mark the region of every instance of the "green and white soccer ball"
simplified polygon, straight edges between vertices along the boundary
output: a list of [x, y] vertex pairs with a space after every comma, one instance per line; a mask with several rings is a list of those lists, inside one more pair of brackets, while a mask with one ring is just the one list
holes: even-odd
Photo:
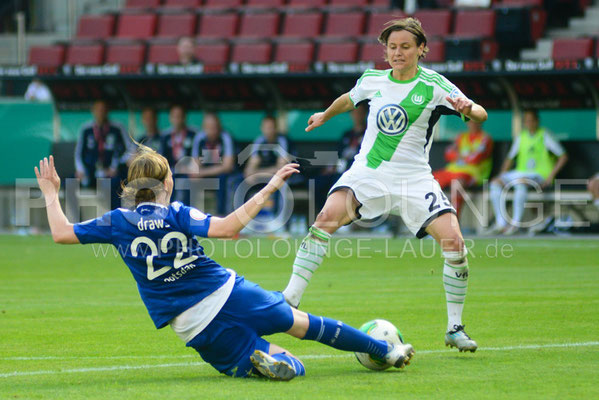
[[[401, 332], [389, 321], [381, 319], [375, 319], [364, 324], [359, 328], [361, 331], [378, 340], [384, 340], [393, 344], [399, 344], [403, 343], [403, 338]], [[390, 365], [386, 363], [384, 359], [372, 356], [366, 353], [356, 353], [355, 354], [360, 364], [371, 370], [384, 370], [390, 367]]]

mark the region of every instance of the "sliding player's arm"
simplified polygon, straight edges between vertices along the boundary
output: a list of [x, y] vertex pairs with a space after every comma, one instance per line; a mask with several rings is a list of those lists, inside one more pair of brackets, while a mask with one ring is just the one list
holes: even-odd
[[267, 185], [243, 205], [224, 218], [215, 217], [211, 217], [208, 233], [208, 237], [232, 238], [240, 232], [258, 213], [265, 205], [269, 197], [282, 187], [287, 179], [295, 173], [299, 173], [298, 168], [300, 164], [287, 164], [276, 173], [271, 179]]
[[39, 186], [45, 199], [48, 219], [53, 239], [56, 243], [67, 244], [76, 244], [80, 243], [74, 232], [74, 225], [68, 221], [61, 207], [59, 199], [60, 179], [55, 169], [53, 155], [40, 161], [39, 167], [34, 168]]
[[342, 113], [347, 112], [354, 109], [354, 105], [350, 97], [349, 93], [345, 93], [337, 98], [327, 109], [323, 112], [316, 113], [311, 116], [308, 121], [308, 125], [305, 129], [306, 133], [310, 131], [317, 127], [321, 126], [330, 119], [335, 116]]

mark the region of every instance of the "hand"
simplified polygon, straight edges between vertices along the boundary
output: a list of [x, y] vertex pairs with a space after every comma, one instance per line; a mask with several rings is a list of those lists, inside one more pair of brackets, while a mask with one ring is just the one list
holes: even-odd
[[34, 166], [34, 171], [40, 188], [45, 198], [50, 199], [57, 195], [60, 188], [60, 179], [55, 168], [53, 156], [51, 154], [48, 161], [48, 157], [40, 161], [39, 168]]
[[541, 188], [544, 189], [551, 186], [553, 183], [553, 178], [549, 177], [541, 183]]
[[76, 171], [76, 178], [80, 180], [84, 180], [85, 178], [85, 172], [81, 171]]
[[456, 111], [464, 115], [469, 116], [472, 110], [473, 103], [471, 100], [464, 97], [459, 97], [455, 99], [451, 99], [448, 95], [446, 99], [453, 107]]
[[277, 171], [277, 172], [271, 179], [267, 185], [266, 188], [273, 193], [280, 189], [284, 185], [285, 181], [289, 179], [292, 175], [299, 172], [298, 167], [299, 169], [299, 164], [295, 163], [287, 164]]
[[317, 127], [322, 126], [326, 121], [324, 114], [326, 114], [323, 112], [319, 112], [314, 114], [310, 117], [308, 121], [308, 125], [305, 129], [306, 133], [312, 130]]
[[116, 169], [112, 168], [109, 168], [104, 170], [104, 176], [108, 178], [112, 178], [112, 177], [116, 176], [117, 172]]

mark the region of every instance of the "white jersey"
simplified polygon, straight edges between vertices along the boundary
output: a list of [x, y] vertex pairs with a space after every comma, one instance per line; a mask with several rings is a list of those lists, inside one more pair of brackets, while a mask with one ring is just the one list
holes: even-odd
[[459, 115], [445, 98], [465, 97], [457, 87], [443, 76], [429, 69], [419, 66], [416, 76], [412, 80], [398, 81], [391, 76], [392, 70], [366, 70], [348, 94], [355, 107], [360, 102], [368, 100], [370, 107], [366, 130], [359, 153], [355, 157], [354, 166], [363, 166], [393, 174], [409, 176], [432, 172], [428, 162], [434, 126], [442, 115]]

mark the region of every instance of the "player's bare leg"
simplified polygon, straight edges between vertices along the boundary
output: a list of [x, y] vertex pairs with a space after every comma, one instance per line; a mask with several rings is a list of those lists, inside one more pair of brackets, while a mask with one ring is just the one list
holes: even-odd
[[354, 193], [347, 187], [336, 191], [329, 196], [322, 210], [318, 215], [314, 224], [309, 229], [308, 235], [303, 239], [293, 264], [293, 271], [288, 284], [283, 293], [287, 302], [293, 307], [297, 308], [303, 294], [315, 271], [321, 264], [328, 248], [331, 235], [342, 226], [347, 224], [356, 218], [356, 209], [360, 204], [356, 199]]
[[456, 347], [461, 351], [476, 351], [478, 345], [465, 333], [462, 321], [462, 315], [467, 289], [469, 272], [466, 249], [457, 218], [453, 213], [446, 213], [437, 218], [425, 230], [440, 244], [444, 258], [443, 281], [446, 295], [448, 318], [447, 332], [445, 336], [445, 344], [452, 347]]

